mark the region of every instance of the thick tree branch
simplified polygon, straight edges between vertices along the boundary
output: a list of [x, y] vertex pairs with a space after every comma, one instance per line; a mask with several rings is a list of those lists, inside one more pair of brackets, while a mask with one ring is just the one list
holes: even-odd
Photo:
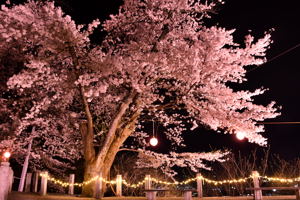
[[121, 150], [120, 148], [118, 152], [125, 151], [138, 152], [138, 153], [143, 152], [141, 150], [133, 149], [125, 148], [121, 148]]
[[93, 120], [92, 115], [89, 108], [89, 105], [85, 96], [84, 95], [84, 89], [81, 85], [80, 90], [82, 98], [82, 102], [84, 107], [84, 109], [87, 119], [87, 123], [86, 123], [83, 125], [82, 123], [81, 126], [87, 126], [84, 128], [85, 127], [81, 127], [81, 132], [83, 140], [84, 148], [84, 156], [87, 161], [93, 161], [95, 158], [95, 151], [93, 143], [94, 136], [93, 125]]
[[176, 103], [177, 103], [175, 100], [174, 102], [170, 102], [162, 105], [158, 105], [156, 106], [150, 107], [150, 110], [160, 110], [172, 108], [179, 108]]
[[[85, 160], [90, 162], [94, 161], [95, 157], [95, 151], [93, 143], [94, 136], [93, 125], [93, 120], [91, 112], [89, 106], [88, 102], [85, 96], [85, 91], [83, 86], [78, 86], [80, 87], [80, 91], [82, 102], [86, 116], [87, 120], [87, 123], [82, 123], [80, 129], [83, 140], [84, 150], [84, 154]], [[69, 46], [69, 52], [72, 58], [74, 70], [76, 70], [76, 67], [79, 66], [79, 61], [76, 55], [76, 52], [73, 46]], [[78, 73], [74, 73], [76, 74], [76, 79], [78, 79], [79, 75]]]
[[131, 116], [132, 121], [129, 122], [124, 128], [120, 130], [120, 133], [118, 137], [115, 137], [109, 148], [109, 150], [105, 156], [105, 158], [103, 161], [105, 168], [102, 170], [104, 174], [109, 172], [106, 170], [109, 170], [112, 164], [117, 153], [122, 145], [125, 141], [132, 133], [135, 129], [135, 125], [140, 114], [140, 111], [138, 110]]
[[93, 129], [93, 120], [92, 115], [90, 111], [89, 105], [85, 96], [84, 93], [85, 92], [83, 87], [81, 86], [80, 85], [80, 90], [82, 98], [82, 102], [84, 107], [84, 110], [87, 118], [88, 124], [88, 128], [91, 129], [89, 128]]
[[122, 103], [115, 117], [112, 122], [108, 132], [105, 139], [104, 143], [101, 150], [99, 152], [96, 159], [96, 165], [100, 165], [101, 161], [102, 162], [106, 155], [114, 139], [117, 129], [118, 128], [122, 118], [126, 112], [126, 111], [129, 107], [135, 97], [136, 97], [137, 93], [136, 91], [132, 91], [128, 96], [126, 100]]
[[82, 136], [82, 140], [84, 148], [84, 157], [86, 161], [91, 162], [95, 159], [95, 152], [93, 144], [93, 134], [88, 131], [88, 127], [87, 122], [82, 122], [80, 125], [80, 132]]

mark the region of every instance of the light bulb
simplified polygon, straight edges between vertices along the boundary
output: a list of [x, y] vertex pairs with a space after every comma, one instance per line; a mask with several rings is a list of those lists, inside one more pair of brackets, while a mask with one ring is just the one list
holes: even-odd
[[3, 155], [5, 159], [9, 159], [9, 158], [11, 155], [11, 153], [7, 151], [3, 154]]
[[153, 137], [150, 139], [150, 144], [151, 146], [155, 146], [159, 143], [158, 142], [157, 138]]
[[239, 140], [243, 140], [245, 137], [245, 133], [241, 132], [237, 132], [236, 134], [236, 138]]

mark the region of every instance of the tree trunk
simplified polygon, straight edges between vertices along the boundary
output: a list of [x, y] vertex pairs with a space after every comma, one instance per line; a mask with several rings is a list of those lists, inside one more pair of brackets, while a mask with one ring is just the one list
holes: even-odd
[[[84, 181], [88, 181], [93, 178], [99, 175], [101, 171], [103, 179], [107, 179], [108, 176], [115, 157], [123, 143], [128, 137], [132, 132], [134, 129], [135, 120], [134, 120], [122, 130], [120, 136], [115, 138], [112, 143], [105, 157], [99, 166], [95, 161], [91, 162], [86, 161], [85, 164]], [[93, 181], [92, 182], [88, 184], [83, 186], [83, 192], [82, 190], [83, 195], [91, 197], [95, 197], [96, 195], [96, 183], [97, 182]], [[100, 195], [102, 197], [104, 196], [103, 195], [106, 190], [106, 186], [107, 185], [103, 184], [103, 189]]]
[[[97, 166], [95, 160], [96, 160], [95, 156], [95, 152], [93, 142], [93, 134], [92, 129], [89, 128], [88, 123], [85, 121], [80, 124], [80, 132], [81, 132], [84, 149], [84, 157], [85, 161], [84, 166], [84, 181], [88, 181], [97, 176], [99, 176], [101, 170], [101, 166]], [[96, 193], [96, 188], [94, 182], [91, 182], [91, 183], [83, 185], [83, 187], [82, 194], [89, 197], [94, 197]]]
[[[100, 169], [96, 166], [94, 162], [92, 163], [86, 162], [85, 165], [84, 177], [84, 181], [88, 181], [97, 176], [99, 176], [101, 169]], [[92, 182], [88, 184], [84, 185], [83, 184], [82, 194], [85, 196], [91, 197], [95, 197], [96, 192], [96, 188], [95, 181]]]
[[[122, 118], [135, 97], [137, 93], [135, 92], [130, 93], [128, 97], [121, 105], [114, 119], [111, 124], [110, 128], [108, 132], [105, 136], [105, 140], [102, 147], [96, 155], [93, 142], [94, 137], [93, 128], [93, 122], [92, 118], [86, 99], [83, 95], [83, 101], [85, 106], [85, 110], [87, 115], [87, 121], [82, 123], [81, 122], [80, 130], [82, 137], [84, 149], [85, 168], [84, 177], [84, 181], [88, 181], [98, 176], [101, 171], [102, 178], [106, 179], [108, 175], [116, 155], [120, 148], [123, 143], [133, 131], [136, 120], [140, 113], [137, 111], [133, 114], [131, 120], [127, 121], [125, 125], [121, 128], [121, 124]], [[91, 197], [96, 197], [96, 181], [93, 181], [88, 184], [83, 185], [83, 195]], [[107, 186], [103, 183], [103, 191], [101, 191], [100, 197], [102, 197], [104, 192]], [[83, 89], [82, 87], [82, 95], [84, 93]]]
[[[106, 180], [110, 172], [110, 170], [116, 155], [119, 149], [123, 143], [120, 143], [120, 141], [115, 141], [117, 142], [113, 142], [105, 158], [101, 163], [101, 165], [96, 165], [96, 162], [86, 162], [85, 165], [84, 177], [84, 181], [88, 181], [93, 178], [97, 176], [101, 173], [103, 178]], [[83, 195], [91, 197], [95, 197], [96, 195], [96, 181], [92, 181], [92, 182], [88, 184], [83, 186], [83, 192], [82, 190]], [[107, 185], [103, 184], [103, 189], [100, 195], [102, 197], [104, 193], [106, 190], [106, 186]]]

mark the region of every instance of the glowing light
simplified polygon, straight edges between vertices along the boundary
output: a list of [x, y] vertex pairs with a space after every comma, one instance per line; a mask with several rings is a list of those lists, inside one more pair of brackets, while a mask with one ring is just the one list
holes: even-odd
[[[248, 177], [236, 179], [224, 180], [219, 180], [219, 181], [208, 179], [202, 176], [200, 176], [193, 178], [188, 179], [180, 182], [176, 181], [174, 182], [170, 182], [159, 180], [154, 178], [150, 178], [151, 182], [152, 181], [156, 183], [167, 185], [185, 185], [198, 179], [200, 179], [206, 182], [207, 183], [217, 185], [229, 184], [238, 183], [244, 183], [248, 181], [248, 179], [252, 179], [256, 177], [265, 179], [271, 182], [286, 182], [290, 183], [295, 182], [299, 182], [300, 178], [300, 177], [292, 178], [282, 178], [276, 177], [260, 176], [258, 172], [256, 171], [255, 171]], [[47, 180], [51, 181], [55, 184], [62, 185], [60, 186], [67, 187], [71, 185], [79, 187], [84, 187], [82, 186], [87, 185], [94, 181], [99, 180], [103, 181], [106, 184], [115, 185], [119, 181], [113, 180], [109, 181], [101, 177], [97, 176], [94, 177], [88, 180], [81, 183], [71, 183], [56, 179], [52, 177], [47, 174], [41, 173], [40, 176], [43, 177], [47, 178]], [[125, 180], [121, 180], [120, 179], [119, 184], [121, 183], [128, 187], [135, 188], [137, 188], [143, 185], [149, 179], [145, 177], [145, 179], [135, 184], [131, 184], [129, 183]]]
[[150, 139], [150, 144], [151, 146], [155, 146], [159, 143], [158, 142], [157, 138], [153, 137]]
[[261, 177], [263, 178], [271, 182], [271, 181], [274, 182], [280, 182], [289, 183], [298, 182], [300, 179], [300, 177], [294, 178], [287, 178], [273, 177], [263, 176], [265, 177]]
[[245, 133], [241, 132], [237, 132], [236, 134], [236, 138], [239, 140], [243, 140], [245, 137]]
[[3, 155], [5, 159], [9, 159], [9, 158], [11, 155], [11, 153], [7, 151], [7, 153], [6, 151]]

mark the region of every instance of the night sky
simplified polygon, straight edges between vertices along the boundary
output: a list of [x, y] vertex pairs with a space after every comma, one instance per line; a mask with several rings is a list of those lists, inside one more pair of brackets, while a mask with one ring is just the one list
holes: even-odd
[[[241, 89], [248, 89], [252, 90], [262, 87], [270, 89], [264, 94], [258, 97], [255, 101], [260, 104], [266, 104], [272, 101], [276, 101], [278, 106], [282, 106], [282, 116], [269, 121], [276, 122], [299, 122], [300, 103], [300, 70], [297, 69], [300, 67], [300, 29], [300, 16], [299, 7], [296, 0], [277, 1], [271, 0], [227, 0], [224, 5], [218, 7], [217, 14], [213, 14], [212, 19], [205, 20], [207, 25], [212, 25], [217, 24], [228, 29], [237, 29], [234, 34], [236, 41], [240, 43], [249, 32], [255, 36], [260, 37], [267, 31], [273, 29], [272, 34], [273, 43], [268, 51], [267, 57], [270, 61], [263, 65], [247, 73], [248, 82], [238, 87]], [[271, 125], [266, 125], [266, 133], [264, 134], [268, 139], [271, 148], [271, 152], [279, 154], [285, 158], [291, 159], [299, 156], [300, 148], [300, 124], [288, 125], [281, 125], [273, 124]], [[80, 2], [68, 0], [57, 0], [58, 4], [63, 7], [64, 11], [71, 15], [74, 20], [78, 23], [90, 23], [94, 18], [106, 19], [112, 13], [116, 13], [120, 0], [99, 1], [96, 3], [93, 1]], [[186, 137], [189, 150], [195, 151], [213, 149], [218, 148], [222, 146], [230, 148], [234, 151], [240, 150], [246, 152], [258, 146], [250, 144], [245, 141], [237, 141], [233, 135], [224, 135], [203, 129], [198, 129]]]
[[[250, 89], [261, 87], [269, 88], [269, 90], [257, 99], [257, 103], [266, 103], [270, 101], [276, 101], [278, 105], [282, 106], [281, 116], [269, 121], [294, 122], [300, 122], [299, 114], [300, 110], [299, 101], [300, 103], [300, 63], [299, 59], [300, 55], [300, 15], [298, 1], [292, 0], [282, 1], [262, 0], [228, 0], [222, 9], [220, 8], [219, 13], [212, 21], [219, 22], [220, 26], [228, 28], [236, 28], [236, 35], [238, 39], [243, 35], [247, 34], [250, 30], [255, 36], [259, 36], [268, 30], [273, 29], [272, 34], [273, 43], [268, 51], [267, 58], [269, 62], [247, 73], [248, 82], [244, 86]], [[279, 125], [273, 124], [271, 125], [266, 125], [266, 132], [264, 135], [269, 138], [269, 142], [272, 152], [277, 153], [288, 159], [292, 158], [299, 157], [300, 147], [299, 143], [300, 135], [300, 124], [288, 125]]]

